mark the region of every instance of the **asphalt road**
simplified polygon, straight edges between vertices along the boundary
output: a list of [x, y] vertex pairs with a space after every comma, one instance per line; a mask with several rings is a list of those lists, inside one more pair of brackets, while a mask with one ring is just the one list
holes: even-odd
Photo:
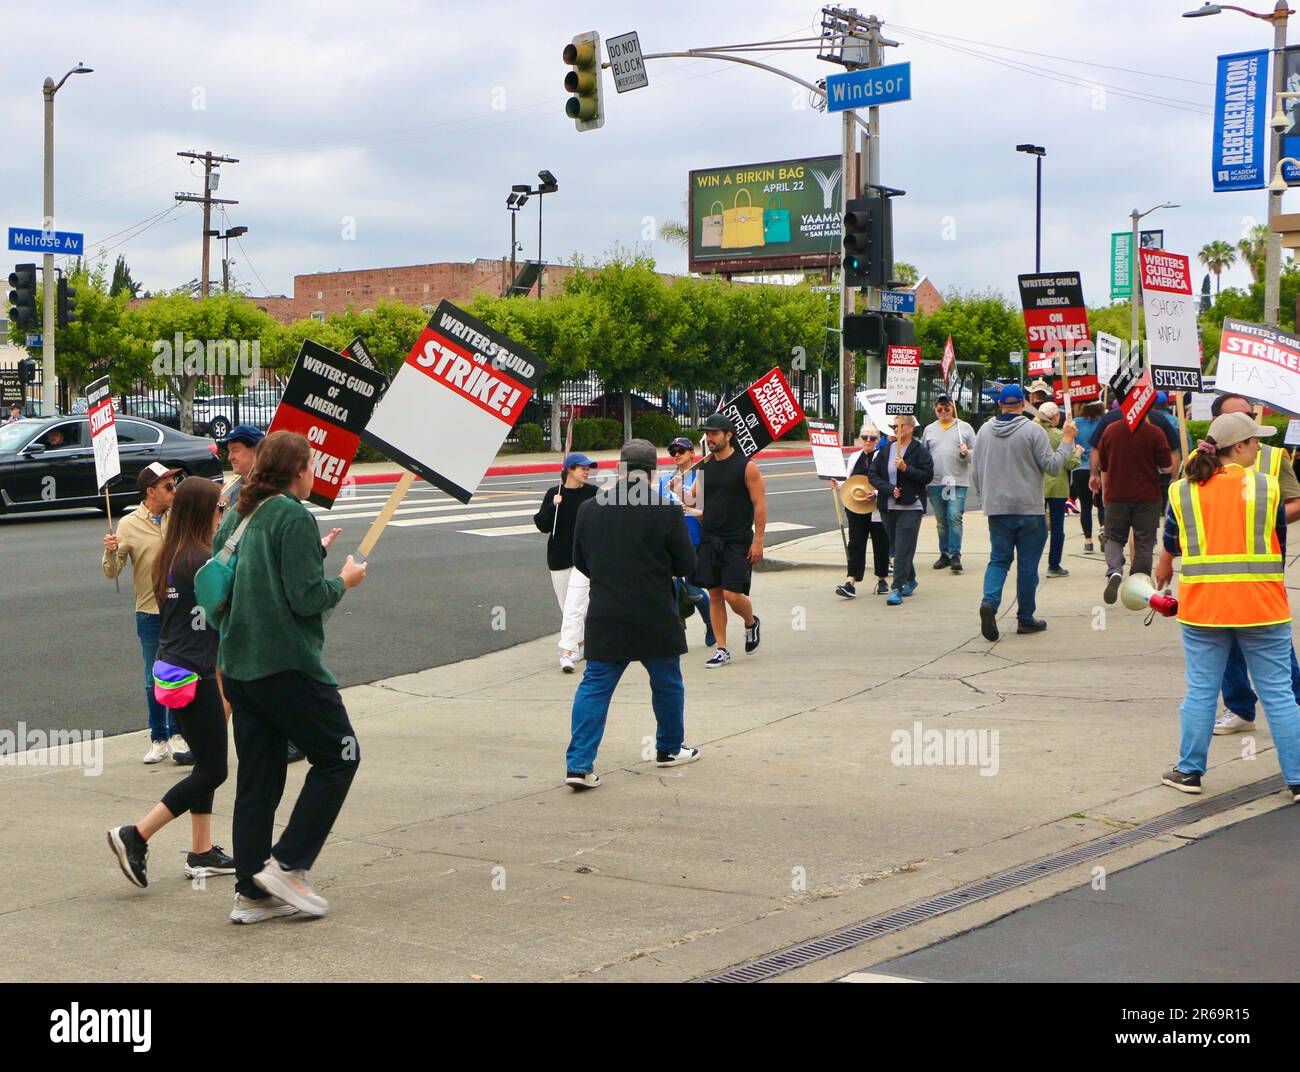
[[[325, 660], [342, 685], [353, 685], [473, 657], [559, 630], [559, 616], [545, 563], [544, 538], [531, 523], [550, 476], [488, 478], [468, 507], [421, 483], [415, 485], [373, 552], [367, 582], [347, 596], [326, 625]], [[120, 593], [99, 569], [105, 520], [95, 511], [65, 511], [50, 514], [0, 517], [0, 568], [3, 572], [3, 611], [0, 615], [0, 728], [103, 730], [108, 735], [145, 728], [144, 671], [134, 624], [134, 598], [129, 575], [123, 575]], [[809, 458], [761, 461], [769, 490], [769, 550], [787, 539], [835, 526], [834, 507]], [[329, 559], [335, 567], [360, 541], [392, 485], [362, 485], [354, 498], [320, 514], [322, 533], [333, 523], [343, 529]]]

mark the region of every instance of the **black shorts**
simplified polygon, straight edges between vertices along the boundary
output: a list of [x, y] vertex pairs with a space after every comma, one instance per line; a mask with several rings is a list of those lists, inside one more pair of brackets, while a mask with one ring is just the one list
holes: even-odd
[[704, 589], [718, 589], [748, 595], [750, 590], [752, 569], [747, 557], [753, 540], [748, 537], [742, 540], [730, 540], [722, 542], [714, 542], [707, 539], [702, 540], [697, 550], [697, 564], [692, 583]]

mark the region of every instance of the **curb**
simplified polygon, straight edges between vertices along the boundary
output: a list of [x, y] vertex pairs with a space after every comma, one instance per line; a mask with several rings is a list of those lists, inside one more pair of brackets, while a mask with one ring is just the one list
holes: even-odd
[[[558, 463], [530, 463], [514, 465], [491, 466], [483, 476], [487, 477], [556, 473], [559, 468]], [[356, 475], [351, 479], [356, 485], [396, 483], [401, 477], [402, 471], [370, 473]], [[766, 451], [765, 457], [774, 458], [812, 457], [811, 448], [797, 450]], [[596, 468], [612, 469], [617, 468], [617, 459], [606, 459], [597, 463]], [[657, 458], [657, 465], [666, 468], [674, 464], [669, 456], [665, 455]]]

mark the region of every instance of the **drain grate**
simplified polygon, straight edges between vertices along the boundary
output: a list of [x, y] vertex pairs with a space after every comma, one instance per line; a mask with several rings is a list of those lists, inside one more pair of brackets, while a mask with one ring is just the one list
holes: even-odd
[[716, 983], [761, 982], [864, 943], [1027, 884], [1042, 877], [1107, 854], [1271, 794], [1285, 788], [1281, 776], [1271, 777], [1201, 802], [1186, 805], [1146, 823], [1031, 864], [1021, 866], [961, 888], [870, 919], [847, 928], [701, 980]]

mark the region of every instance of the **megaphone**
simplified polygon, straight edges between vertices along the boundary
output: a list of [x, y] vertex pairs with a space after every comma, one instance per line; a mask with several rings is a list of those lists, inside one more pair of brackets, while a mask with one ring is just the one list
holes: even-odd
[[1124, 581], [1120, 589], [1120, 598], [1124, 606], [1130, 610], [1141, 611], [1148, 609], [1167, 617], [1175, 617], [1178, 611], [1178, 600], [1171, 595], [1162, 593], [1157, 590], [1151, 577], [1144, 574], [1131, 574]]

